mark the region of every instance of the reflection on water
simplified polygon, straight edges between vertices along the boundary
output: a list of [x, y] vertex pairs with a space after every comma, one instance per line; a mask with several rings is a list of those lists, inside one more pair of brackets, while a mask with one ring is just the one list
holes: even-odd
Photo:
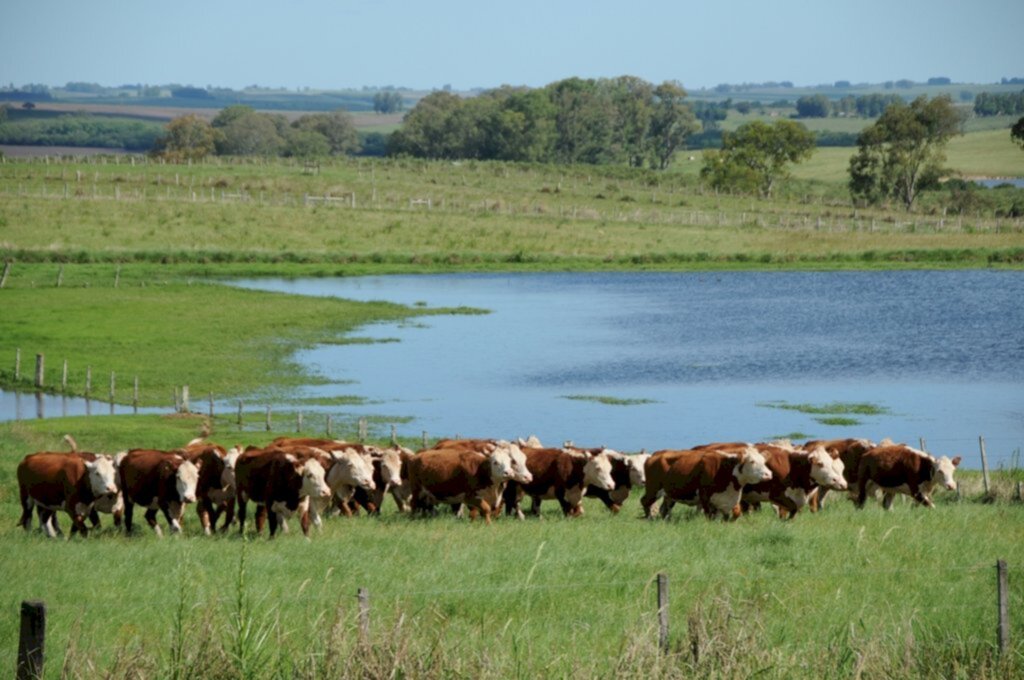
[[[334, 381], [356, 381], [357, 385], [310, 385], [304, 394], [321, 397], [357, 393], [373, 402], [352, 412], [416, 417], [404, 430], [408, 434], [514, 436], [535, 433], [548, 443], [570, 439], [632, 450], [676, 447], [714, 440], [759, 440], [780, 434], [887, 437], [915, 443], [923, 437], [931, 448], [976, 456], [978, 434], [985, 434], [990, 454], [1007, 460], [1024, 440], [1024, 275], [1019, 272], [917, 272], [481, 274], [242, 282], [243, 286], [297, 293], [440, 306], [473, 306], [493, 310], [486, 316], [422, 317], [413, 322], [364, 328], [363, 336], [400, 339], [400, 343], [328, 345], [299, 353], [298, 360]], [[822, 422], [824, 416], [766, 407], [779, 401], [791, 404], [871, 403], [888, 410], [884, 415], [858, 417], [853, 426]], [[565, 398], [578, 395], [647, 400], [643, 405], [617, 406]]]

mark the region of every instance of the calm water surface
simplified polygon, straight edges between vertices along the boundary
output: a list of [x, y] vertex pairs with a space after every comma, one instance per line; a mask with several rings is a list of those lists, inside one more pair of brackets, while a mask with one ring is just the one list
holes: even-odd
[[[922, 436], [931, 451], [965, 454], [968, 465], [977, 466], [978, 435], [985, 435], [990, 458], [1007, 463], [1024, 442], [1024, 274], [1017, 272], [941, 272], [475, 274], [244, 281], [241, 286], [292, 293], [441, 306], [471, 306], [492, 310], [489, 315], [420, 317], [404, 323], [374, 325], [363, 330], [364, 337], [401, 342], [320, 347], [299, 353], [298, 359], [330, 379], [356, 383], [308, 386], [304, 396], [358, 394], [375, 402], [351, 411], [415, 418], [398, 431], [413, 434], [514, 437], [534, 433], [547, 443], [601, 444], [627, 450], [681, 447], [711, 440], [758, 440], [797, 432], [816, 437], [867, 436], [917, 443]], [[824, 425], [814, 415], [768, 407], [776, 403], [823, 405], [832, 402], [869, 402], [889, 410], [885, 416], [860, 416], [855, 426]], [[651, 403], [621, 406], [565, 398], [574, 395], [647, 400]]]

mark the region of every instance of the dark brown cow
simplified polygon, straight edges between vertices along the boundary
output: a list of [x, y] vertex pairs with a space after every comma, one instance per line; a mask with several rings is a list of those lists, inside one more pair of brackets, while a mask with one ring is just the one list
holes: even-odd
[[122, 460], [119, 467], [122, 493], [125, 505], [125, 531], [130, 534], [132, 530], [134, 506], [139, 505], [146, 509], [145, 519], [159, 537], [163, 535], [157, 521], [157, 511], [162, 511], [173, 534], [182, 531], [181, 523], [185, 505], [196, 501], [196, 487], [198, 480], [198, 468], [177, 452], [157, 450], [137, 449], [130, 450]]
[[511, 458], [507, 451], [497, 450], [490, 457], [479, 452], [457, 449], [433, 449], [422, 451], [408, 461], [408, 478], [410, 486], [410, 504], [413, 512], [427, 510], [440, 503], [469, 505], [472, 519], [482, 513], [486, 523], [490, 524], [492, 511], [497, 508], [505, 485], [513, 476], [513, 466]]
[[204, 531], [208, 536], [215, 531], [222, 512], [225, 519], [220, 531], [227, 531], [234, 518], [235, 490], [234, 466], [240, 451], [240, 447], [234, 447], [229, 451], [222, 446], [205, 442], [201, 440], [194, 440], [180, 450], [183, 456], [197, 466], [199, 473], [196, 489], [196, 510]]
[[884, 494], [883, 507], [888, 511], [896, 494], [902, 493], [910, 496], [920, 504], [933, 508], [931, 493], [937, 485], [949, 490], [956, 490], [954, 471], [961, 461], [959, 456], [952, 459], [945, 456], [936, 458], [909, 446], [897, 445], [875, 447], [861, 456], [857, 476], [857, 495], [855, 501], [857, 508], [863, 508], [868, 494], [880, 488]]
[[253, 501], [257, 505], [256, 526], [257, 533], [261, 533], [263, 525], [269, 514], [270, 536], [274, 536], [281, 519], [285, 519], [295, 513], [299, 513], [302, 531], [308, 538], [310, 525], [309, 498], [328, 499], [331, 492], [325, 480], [325, 472], [317, 456], [302, 458], [277, 448], [261, 449], [250, 447], [237, 458], [236, 465], [236, 497], [238, 509], [239, 531], [243, 535], [248, 501]]
[[522, 496], [527, 495], [532, 499], [531, 515], [539, 516], [542, 499], [554, 499], [558, 501], [565, 516], [577, 516], [583, 513], [581, 502], [587, 487], [592, 485], [602, 490], [611, 491], [615, 486], [612, 476], [612, 462], [607, 454], [590, 455], [564, 449], [520, 447], [526, 458], [527, 467], [532, 475], [532, 481], [526, 484], [512, 481], [507, 485], [503, 494], [506, 514], [523, 516], [520, 506]]
[[[830, 456], [843, 462], [843, 472], [848, 489], [852, 491], [856, 488], [860, 458], [868, 451], [875, 447], [875, 443], [865, 439], [849, 438], [845, 439], [821, 440], [809, 440], [801, 447], [805, 450], [810, 451], [821, 446]], [[825, 498], [828, 494], [829, 489], [821, 488], [812, 498], [810, 502], [812, 510], [823, 507]]]
[[51, 515], [58, 510], [65, 510], [71, 518], [73, 526], [72, 533], [79, 532], [85, 537], [89, 533], [84, 520], [89, 514], [96, 500], [103, 497], [117, 495], [114, 465], [109, 457], [101, 456], [91, 461], [76, 453], [39, 452], [25, 457], [19, 464], [17, 470], [22, 516], [19, 522], [26, 530], [30, 529], [33, 506], [39, 508], [39, 517], [42, 529], [47, 536], [56, 536], [58, 531], [55, 521], [51, 522]]
[[733, 519], [739, 515], [739, 504], [743, 486], [769, 480], [772, 476], [762, 455], [750, 445], [740, 454], [723, 453], [715, 450], [670, 450], [655, 452], [644, 468], [649, 475], [642, 503], [646, 516], [650, 517], [650, 508], [658, 497], [664, 496], [661, 515], [666, 518], [675, 502], [699, 506], [709, 519], [719, 512], [724, 519]]

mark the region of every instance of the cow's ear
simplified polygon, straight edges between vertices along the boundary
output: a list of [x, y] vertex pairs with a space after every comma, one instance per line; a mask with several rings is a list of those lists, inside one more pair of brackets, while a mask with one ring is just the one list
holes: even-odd
[[958, 467], [962, 459], [960, 456], [957, 456], [953, 458], [951, 462], [954, 467]]

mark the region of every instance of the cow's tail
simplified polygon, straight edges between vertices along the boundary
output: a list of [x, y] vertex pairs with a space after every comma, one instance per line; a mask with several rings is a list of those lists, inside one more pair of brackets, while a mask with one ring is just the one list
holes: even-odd
[[69, 446], [72, 453], [78, 452], [78, 445], [75, 439], [69, 434], [65, 434], [61, 439]]

